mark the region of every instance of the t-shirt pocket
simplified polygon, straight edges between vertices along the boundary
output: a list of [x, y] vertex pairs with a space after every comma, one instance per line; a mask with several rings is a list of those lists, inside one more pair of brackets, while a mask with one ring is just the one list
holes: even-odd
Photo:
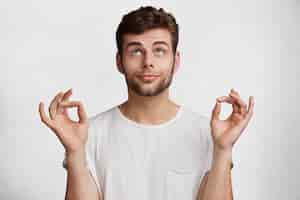
[[203, 175], [197, 170], [190, 171], [178, 170], [173, 169], [171, 170], [167, 170], [166, 179], [167, 200], [196, 200], [196, 198], [202, 177]]

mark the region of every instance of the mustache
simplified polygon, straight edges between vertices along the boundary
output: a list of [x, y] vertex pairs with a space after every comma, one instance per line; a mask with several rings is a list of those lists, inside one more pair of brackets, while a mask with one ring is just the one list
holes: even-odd
[[146, 72], [142, 73], [138, 73], [137, 76], [160, 76], [160, 74], [151, 72]]

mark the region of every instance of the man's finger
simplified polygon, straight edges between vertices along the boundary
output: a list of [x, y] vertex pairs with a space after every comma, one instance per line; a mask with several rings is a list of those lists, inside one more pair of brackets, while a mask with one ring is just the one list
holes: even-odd
[[54, 98], [51, 102], [49, 108], [49, 114], [51, 119], [54, 119], [56, 114], [57, 108], [58, 99], [62, 96], [63, 92], [59, 92]]
[[251, 96], [249, 98], [249, 105], [248, 110], [246, 114], [244, 119], [240, 125], [240, 129], [241, 127], [243, 131], [244, 130], [248, 124], [253, 114], [254, 104], [254, 98], [255, 97]]
[[227, 102], [231, 104], [235, 102], [234, 101], [231, 97], [227, 96], [220, 96], [222, 97], [218, 97], [217, 100], [220, 102]]
[[221, 111], [221, 103], [217, 100], [214, 107], [212, 111], [212, 120], [219, 120], [219, 116]]
[[62, 93], [59, 97], [57, 101], [56, 113], [62, 113], [66, 112], [66, 109], [65, 109], [60, 106], [59, 107], [59, 103], [63, 101], [64, 96], [68, 96], [67, 92], [69, 91], [65, 92], [67, 93]]
[[254, 98], [255, 97], [251, 96], [249, 98], [249, 104], [246, 116], [246, 119], [249, 121], [253, 114], [254, 106]]
[[68, 114], [65, 108], [60, 107], [59, 104], [60, 102], [64, 101], [68, 101], [69, 98], [72, 94], [72, 89], [67, 90], [64, 94], [63, 92], [63, 94], [58, 100], [57, 106], [56, 110], [57, 108], [57, 113], [61, 113], [66, 115]]
[[72, 94], [72, 88], [71, 88], [65, 92], [62, 98], [62, 101], [68, 100], [69, 98]]
[[87, 115], [84, 109], [84, 108], [83, 104], [79, 101], [70, 101], [66, 102], [60, 102], [60, 106], [67, 107], [77, 107], [77, 112], [79, 117], [79, 121], [80, 123], [84, 123], [87, 122]]
[[44, 105], [41, 101], [39, 104], [39, 112], [41, 121], [47, 125], [48, 127], [52, 128], [52, 126], [51, 119], [46, 116], [46, 114], [44, 110]]
[[235, 94], [239, 97], [240, 97], [240, 95], [238, 91], [233, 88], [229, 91]]
[[245, 113], [246, 115], [247, 105], [236, 93], [232, 93], [232, 92], [228, 95], [230, 96], [234, 99], [237, 104], [239, 108], [240, 113], [244, 115]]
[[233, 112], [234, 113], [239, 113], [239, 108], [235, 101], [232, 97], [228, 96], [224, 96], [216, 98], [220, 101], [218, 102], [228, 102], [226, 103], [232, 104]]

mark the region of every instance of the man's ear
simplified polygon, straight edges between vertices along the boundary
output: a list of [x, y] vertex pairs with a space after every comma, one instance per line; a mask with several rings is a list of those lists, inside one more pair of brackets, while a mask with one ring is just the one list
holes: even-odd
[[175, 74], [178, 70], [180, 66], [180, 55], [179, 51], [176, 51], [175, 57], [175, 61], [174, 65], [175, 63], [174, 74]]
[[124, 74], [124, 69], [122, 65], [121, 55], [120, 55], [118, 51], [116, 54], [116, 60], [118, 71], [122, 74]]

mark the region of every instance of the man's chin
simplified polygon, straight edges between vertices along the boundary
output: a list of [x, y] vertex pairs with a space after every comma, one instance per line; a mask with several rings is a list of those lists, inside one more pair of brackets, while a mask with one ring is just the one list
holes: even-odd
[[157, 92], [147, 91], [135, 91], [135, 92], [137, 95], [146, 97], [157, 96], [158, 95]]
[[136, 82], [132, 84], [131, 85], [130, 87], [133, 92], [139, 96], [149, 97], [153, 96], [157, 96], [165, 91], [167, 88], [166, 86], [164, 87], [163, 88], [162, 83], [155, 82], [149, 83], [142, 83]]
[[142, 88], [136, 89], [138, 88], [132, 88], [132, 89], [136, 95], [137, 94], [139, 96], [149, 97], [153, 96], [157, 96], [160, 92], [158, 90], [154, 90], [149, 88], [145, 89], [147, 88]]

